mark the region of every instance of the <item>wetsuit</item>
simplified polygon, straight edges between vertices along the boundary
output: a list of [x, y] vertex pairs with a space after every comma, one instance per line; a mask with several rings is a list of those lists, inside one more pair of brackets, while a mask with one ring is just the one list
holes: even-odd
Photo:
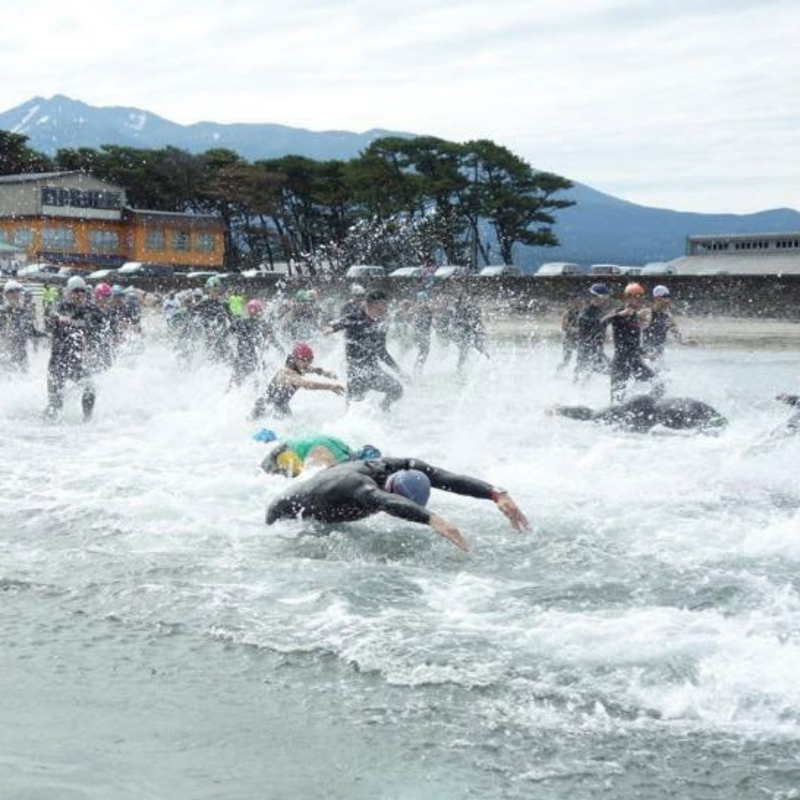
[[470, 348], [474, 348], [479, 352], [486, 355], [485, 343], [485, 335], [480, 310], [477, 305], [462, 295], [457, 301], [453, 310], [452, 323], [452, 331], [459, 350], [459, 355], [457, 365], [458, 369], [462, 369]]
[[206, 297], [195, 305], [192, 310], [199, 323], [204, 335], [207, 353], [213, 360], [220, 361], [226, 360], [228, 356], [226, 336], [230, 319], [230, 312], [226, 303], [222, 299], [211, 297]]
[[557, 406], [554, 413], [573, 419], [592, 421], [619, 426], [625, 429], [638, 432], [645, 432], [658, 425], [677, 430], [719, 428], [727, 425], [727, 419], [711, 406], [700, 401], [689, 398], [656, 399], [648, 395], [644, 395], [599, 411], [581, 406]]
[[795, 408], [796, 410], [783, 426], [787, 432], [794, 434], [795, 433], [800, 432], [800, 396], [788, 394], [784, 394], [778, 398], [783, 402]]
[[385, 491], [384, 487], [388, 476], [399, 470], [414, 469], [423, 472], [429, 478], [432, 487], [462, 495], [483, 499], [491, 499], [495, 491], [493, 486], [480, 480], [451, 473], [413, 458], [382, 458], [368, 461], [353, 461], [335, 465], [323, 470], [307, 480], [293, 486], [273, 501], [267, 509], [266, 523], [270, 525], [281, 519], [309, 518], [323, 522], [346, 522], [359, 520], [382, 511], [394, 516], [423, 524], [429, 523], [431, 513], [427, 509], [400, 495]]
[[433, 321], [433, 309], [430, 303], [426, 302], [418, 302], [414, 312], [412, 323], [414, 342], [418, 349], [418, 353], [415, 366], [420, 369], [424, 366], [427, 360], [430, 350]]
[[612, 403], [622, 402], [626, 393], [627, 383], [631, 378], [641, 381], [651, 381], [656, 377], [654, 371], [642, 360], [642, 322], [636, 313], [622, 313], [628, 310], [623, 308], [605, 318], [612, 329], [615, 350], [610, 369]]
[[23, 373], [27, 372], [29, 367], [28, 350], [28, 343], [33, 341], [37, 336], [44, 335], [37, 332], [34, 325], [34, 316], [30, 309], [22, 305], [6, 304], [0, 307], [0, 352], [3, 356], [2, 365], [11, 371]]
[[308, 367], [304, 373], [299, 372], [290, 356], [287, 360], [285, 366], [274, 375], [267, 387], [263, 396], [258, 398], [251, 415], [251, 419], [258, 419], [264, 416], [269, 408], [275, 418], [287, 417], [292, 415], [289, 403], [296, 393], [301, 387], [284, 381], [280, 379], [283, 372], [287, 371], [291, 372], [299, 378], [303, 378], [307, 374], [330, 376], [324, 369], [313, 367]]
[[103, 323], [103, 316], [97, 307], [89, 303], [77, 304], [68, 300], [61, 303], [47, 319], [47, 328], [52, 337], [51, 352], [48, 368], [48, 413], [55, 414], [63, 407], [65, 385], [67, 381], [74, 381], [82, 386], [82, 407], [85, 420], [91, 416], [95, 404], [96, 392], [90, 375], [93, 363], [92, 344]]
[[604, 313], [603, 309], [599, 306], [589, 303], [579, 312], [577, 320], [577, 350], [575, 374], [576, 380], [590, 373], [597, 372], [606, 372], [608, 368], [608, 360], [603, 349], [604, 345], [606, 326], [603, 321]]
[[559, 371], [564, 369], [569, 363], [572, 357], [573, 352], [577, 349], [579, 342], [579, 331], [578, 320], [582, 309], [575, 307], [568, 307], [562, 316], [561, 325], [563, 334], [562, 347], [562, 360], [557, 367]]
[[259, 369], [263, 360], [263, 354], [269, 343], [276, 348], [280, 347], [271, 325], [263, 319], [249, 318], [236, 318], [231, 325], [230, 332], [234, 342], [233, 355], [233, 369], [232, 384], [239, 385], [250, 375]]
[[332, 323], [330, 328], [334, 331], [345, 330], [345, 353], [347, 365], [347, 392], [348, 400], [362, 400], [368, 391], [374, 391], [385, 394], [381, 406], [387, 411], [391, 404], [402, 397], [403, 389], [399, 381], [381, 369], [379, 362], [383, 362], [396, 371], [400, 370], [399, 366], [386, 349], [386, 332], [380, 321], [369, 316], [364, 309], [360, 309]]
[[644, 330], [642, 334], [643, 349], [648, 356], [658, 359], [663, 357], [667, 337], [670, 331], [674, 329], [675, 325], [672, 315], [669, 311], [660, 309], [652, 309], [650, 324]]

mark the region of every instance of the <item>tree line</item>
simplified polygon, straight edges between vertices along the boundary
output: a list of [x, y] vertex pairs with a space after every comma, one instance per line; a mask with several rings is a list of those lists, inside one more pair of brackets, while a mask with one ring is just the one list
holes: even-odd
[[327, 268], [337, 273], [355, 262], [398, 266], [438, 263], [460, 264], [475, 268], [491, 263], [512, 264], [515, 247], [522, 245], [554, 246], [559, 243], [552, 229], [556, 211], [574, 204], [557, 196], [573, 184], [557, 174], [537, 171], [506, 148], [486, 139], [459, 144], [432, 137], [387, 137], [376, 140], [354, 159], [319, 161], [295, 155], [249, 162], [231, 150], [219, 148], [196, 155], [174, 147], [146, 149], [114, 145], [59, 149], [53, 158], [29, 148], [25, 135], [0, 131], [0, 174], [79, 170], [125, 188], [129, 205], [135, 208], [214, 215], [224, 223], [226, 234], [226, 267], [232, 269], [290, 260], [307, 264], [312, 272]]

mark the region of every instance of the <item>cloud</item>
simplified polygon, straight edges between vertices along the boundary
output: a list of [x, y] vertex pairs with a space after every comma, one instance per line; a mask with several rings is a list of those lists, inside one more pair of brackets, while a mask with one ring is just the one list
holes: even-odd
[[[82, 3], [78, 6], [45, 1], [24, 6], [0, 28], [0, 43], [6, 67], [0, 94], [0, 108], [9, 108], [37, 94], [64, 93], [96, 105], [134, 105], [176, 121], [273, 122], [320, 130], [384, 128], [437, 135], [459, 141], [490, 137], [535, 165], [637, 201], [658, 198], [658, 188], [679, 176], [685, 181], [685, 196], [664, 188], [663, 202], [696, 210], [740, 210], [727, 205], [736, 196], [741, 210], [787, 204], [800, 195], [800, 177], [783, 180], [787, 164], [798, 164], [797, 110], [800, 106], [800, 51], [795, 41], [800, 25], [800, 7], [791, 0], [572, 0], [567, 4], [498, 0], [492, 3], [439, 0], [376, 3], [372, 0], [269, 2], [196, 0], [189, 14], [183, 2], [142, 0], [135, 4]], [[742, 191], [734, 194], [725, 179], [740, 174]], [[759, 191], [749, 174], [768, 179]], [[700, 185], [724, 187], [715, 195]]]

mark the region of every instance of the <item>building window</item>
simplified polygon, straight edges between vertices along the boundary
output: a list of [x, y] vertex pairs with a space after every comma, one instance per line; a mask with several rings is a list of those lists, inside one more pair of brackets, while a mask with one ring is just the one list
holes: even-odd
[[121, 192], [91, 190], [69, 189], [53, 187], [41, 187], [41, 202], [43, 206], [50, 206], [115, 210], [121, 208]]
[[104, 230], [91, 230], [89, 236], [90, 248], [90, 252], [100, 254], [117, 253], [119, 250], [119, 235], [117, 232]]
[[173, 231], [171, 237], [171, 246], [173, 250], [180, 251], [189, 251], [189, 234], [185, 231]]
[[47, 227], [42, 230], [42, 248], [48, 250], [68, 250], [75, 247], [75, 235], [73, 229], [66, 227]]
[[166, 249], [166, 239], [164, 231], [161, 229], [147, 229], [146, 236], [145, 249], [152, 251], [162, 251]]
[[216, 243], [216, 240], [214, 235], [210, 233], [197, 233], [195, 236], [195, 249], [199, 252], [214, 252]]
[[17, 246], [22, 247], [30, 247], [33, 242], [33, 229], [21, 228], [13, 231], [12, 236], [13, 238], [12, 243]]
[[0, 230], [0, 242], [3, 243], [8, 243], [9, 239], [9, 235], [7, 231], [3, 230]]

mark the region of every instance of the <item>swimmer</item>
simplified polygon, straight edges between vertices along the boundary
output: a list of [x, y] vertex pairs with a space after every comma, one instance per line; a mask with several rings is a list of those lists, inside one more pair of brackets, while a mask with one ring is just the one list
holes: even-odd
[[527, 519], [506, 491], [478, 479], [451, 473], [414, 458], [381, 458], [376, 460], [352, 461], [334, 465], [293, 486], [271, 502], [267, 510], [266, 523], [270, 525], [280, 520], [302, 517], [328, 523], [349, 522], [363, 519], [382, 511], [394, 516], [431, 527], [436, 533], [466, 552], [468, 544], [457, 528], [442, 517], [426, 509], [431, 487], [458, 494], [493, 501], [517, 531], [527, 530], [529, 526]]
[[582, 406], [565, 406], [557, 405], [549, 409], [546, 413], [579, 420], [590, 421], [614, 425], [626, 430], [637, 432], [647, 432], [657, 425], [676, 430], [699, 430], [720, 429], [727, 426], [728, 420], [710, 405], [691, 398], [679, 398], [657, 399], [649, 395], [642, 395], [625, 402], [598, 411]]
[[261, 467], [267, 474], [281, 474], [291, 477], [296, 477], [306, 469], [327, 467], [348, 461], [379, 458], [382, 452], [370, 445], [365, 445], [359, 450], [354, 450], [339, 438], [321, 434], [289, 439], [274, 447], [262, 462]]
[[270, 408], [276, 418], [291, 416], [289, 403], [298, 389], [319, 390], [330, 391], [342, 396], [345, 392], [345, 387], [337, 382], [327, 382], [311, 380], [304, 376], [310, 373], [322, 376], [333, 381], [338, 378], [335, 374], [318, 367], [313, 367], [314, 354], [309, 344], [299, 342], [294, 344], [282, 368], [277, 371], [267, 387], [265, 394], [257, 400], [251, 416], [252, 419], [260, 419]]

